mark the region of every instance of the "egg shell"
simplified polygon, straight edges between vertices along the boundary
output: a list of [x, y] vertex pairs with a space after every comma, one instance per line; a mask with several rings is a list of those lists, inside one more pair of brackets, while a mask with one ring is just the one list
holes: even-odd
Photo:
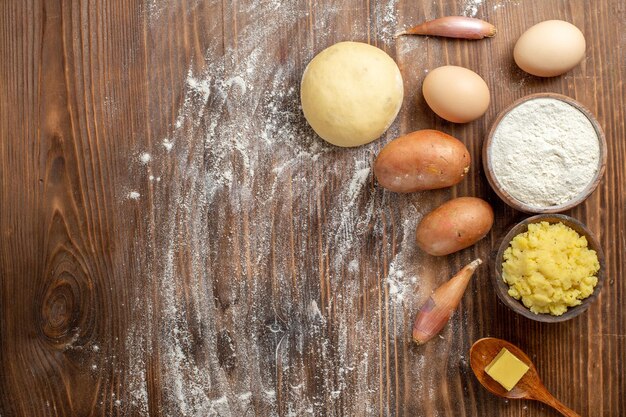
[[451, 122], [458, 123], [466, 123], [481, 117], [486, 111], [490, 102], [490, 95], [488, 86], [480, 76], [467, 68], [456, 66], [442, 66], [431, 71], [425, 78], [422, 89], [425, 100], [431, 109], [439, 116]]
[[531, 27], [519, 37], [514, 49], [514, 60], [521, 69], [533, 75], [543, 77], [551, 77], [560, 75], [570, 70], [580, 63], [585, 54], [586, 44], [584, 36], [580, 30], [571, 23], [559, 20], [547, 20], [539, 23]]

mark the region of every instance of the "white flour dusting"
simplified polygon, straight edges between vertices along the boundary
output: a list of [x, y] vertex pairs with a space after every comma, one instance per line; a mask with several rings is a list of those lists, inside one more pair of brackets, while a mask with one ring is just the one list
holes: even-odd
[[516, 6], [520, 5], [520, 0], [501, 0], [501, 1], [493, 5], [493, 10], [496, 11], [502, 8], [509, 6]]
[[415, 231], [421, 217], [421, 215], [411, 204], [404, 206], [402, 214], [403, 226], [402, 242], [399, 250], [390, 264], [386, 280], [389, 286], [389, 292], [391, 300], [395, 303], [402, 305], [406, 297], [409, 302], [420, 298], [420, 289], [418, 283], [418, 277], [422, 275], [421, 268], [416, 264], [415, 260], [418, 250], [414, 242]]
[[[244, 416], [262, 408], [268, 416], [278, 415], [279, 393], [287, 415], [315, 415], [326, 412], [329, 402], [340, 404], [345, 413], [359, 415], [371, 412], [371, 404], [346, 405], [343, 390], [350, 385], [352, 395], [374, 395], [367, 362], [380, 354], [375, 350], [361, 355], [353, 345], [364, 334], [373, 334], [380, 327], [380, 312], [365, 312], [357, 322], [347, 320], [349, 313], [362, 309], [363, 285], [370, 289], [380, 286], [392, 303], [401, 306], [418, 287], [418, 270], [411, 266], [411, 239], [418, 212], [410, 204], [401, 210], [405, 225], [401, 251], [395, 257], [388, 277], [377, 277], [377, 265], [366, 260], [376, 257], [370, 242], [383, 234], [383, 214], [389, 210], [388, 194], [373, 186], [371, 166], [376, 143], [356, 149], [337, 149], [322, 142], [307, 125], [300, 111], [298, 82], [305, 63], [336, 40], [331, 37], [346, 11], [335, 7], [314, 8], [314, 38], [301, 38], [308, 44], [292, 46], [288, 59], [277, 55], [275, 41], [283, 39], [288, 45], [311, 17], [310, 11], [291, 1], [271, 0], [262, 2], [236, 3], [208, 0], [202, 6], [223, 13], [223, 21], [231, 21], [240, 15], [255, 16], [251, 21], [237, 21], [238, 38], [222, 45], [221, 32], [204, 52], [204, 62], [190, 62], [178, 115], [170, 131], [157, 140], [154, 149], [147, 149], [151, 171], [137, 170], [149, 180], [165, 179], [160, 187], [151, 187], [152, 212], [145, 218], [153, 240], [138, 243], [145, 251], [138, 260], [150, 288], [157, 292], [136, 299], [138, 316], [125, 339], [131, 362], [130, 398], [121, 404], [148, 416], [148, 371], [158, 365], [160, 404], [165, 415], [200, 416]], [[390, 48], [396, 28], [396, 0], [375, 2], [375, 34], [368, 25], [353, 28], [353, 40], [377, 39], [380, 46]], [[176, 1], [151, 2], [147, 10], [150, 25], [156, 27], [179, 6]], [[311, 348], [322, 364], [313, 381], [302, 363]], [[401, 308], [389, 333], [405, 334]], [[317, 297], [322, 290], [334, 295], [323, 305]], [[308, 253], [315, 244], [305, 241], [310, 236], [318, 244], [320, 253]], [[398, 136], [398, 126], [393, 125], [388, 136]], [[268, 300], [281, 300], [279, 305], [271, 305]], [[195, 9], [199, 3], [192, 1], [188, 8]], [[333, 332], [327, 331], [331, 319]]]
[[478, 12], [483, 3], [483, 0], [467, 0], [464, 2], [463, 9], [463, 14], [464, 16], [473, 17], [477, 17]]
[[[190, 71], [186, 81], [190, 91], [200, 96], [200, 97], [203, 102], [207, 102], [209, 98], [211, 91], [211, 77], [207, 75], [205, 79], [197, 80]], [[224, 84], [222, 82], [222, 87]]]
[[149, 153], [145, 152], [143, 152], [139, 157], [140, 162], [145, 165], [147, 165], [152, 159], [151, 155]]
[[[362, 160], [355, 159], [353, 165], [353, 174], [351, 179], [347, 185], [342, 191], [336, 200], [340, 216], [333, 219], [335, 224], [331, 230], [335, 230], [335, 245], [337, 252], [335, 259], [335, 265], [339, 268], [345, 261], [345, 256], [353, 247], [356, 239], [360, 237], [357, 230], [354, 229], [358, 223], [363, 224], [369, 224], [374, 214], [372, 205], [369, 205], [364, 213], [359, 213], [359, 210], [355, 210], [355, 205], [366, 183], [370, 179], [371, 165], [370, 159]], [[359, 221], [355, 222], [355, 217], [358, 217]]]
[[383, 1], [375, 2], [376, 8], [376, 15], [379, 16], [379, 22], [381, 30], [380, 35], [383, 41], [388, 42], [395, 38], [397, 23], [397, 13], [396, 15], [397, 0], [389, 0]]

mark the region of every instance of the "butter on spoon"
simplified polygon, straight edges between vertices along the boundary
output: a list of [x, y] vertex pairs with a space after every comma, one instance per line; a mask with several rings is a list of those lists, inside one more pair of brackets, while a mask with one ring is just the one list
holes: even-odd
[[507, 391], [511, 391], [528, 370], [530, 367], [523, 362], [505, 348], [503, 348], [500, 352], [485, 368], [485, 372], [504, 387]]
[[[479, 382], [488, 390], [494, 394], [504, 398], [515, 399], [526, 399], [539, 401], [553, 408], [566, 417], [582, 417], [559, 401], [546, 389], [539, 376], [535, 367], [528, 356], [519, 348], [511, 343], [497, 338], [483, 338], [474, 343], [470, 350], [470, 365]], [[529, 368], [513, 386], [509, 391], [499, 382], [488, 375], [487, 370], [489, 366], [504, 348]]]

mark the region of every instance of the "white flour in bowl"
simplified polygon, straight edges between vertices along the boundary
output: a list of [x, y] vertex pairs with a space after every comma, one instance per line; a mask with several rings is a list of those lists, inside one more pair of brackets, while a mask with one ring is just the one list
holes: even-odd
[[527, 101], [509, 111], [501, 120], [493, 136], [489, 156], [496, 181], [513, 197], [523, 203], [534, 208], [540, 208], [557, 206], [567, 203], [579, 195], [593, 180], [599, 167], [600, 157], [600, 147], [598, 135], [590, 121], [580, 110], [564, 101], [552, 98], [535, 98]]

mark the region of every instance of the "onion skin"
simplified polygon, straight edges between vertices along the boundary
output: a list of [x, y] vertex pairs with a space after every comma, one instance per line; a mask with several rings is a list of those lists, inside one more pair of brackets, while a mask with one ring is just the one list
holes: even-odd
[[425, 22], [400, 33], [396, 34], [396, 37], [404, 35], [426, 35], [463, 39], [478, 40], [487, 37], [494, 37], [497, 31], [494, 25], [480, 19], [461, 16], [449, 16]]
[[412, 336], [414, 341], [420, 345], [425, 343], [437, 335], [446, 324], [454, 311], [457, 307], [465, 291], [470, 279], [473, 275], [478, 266], [482, 263], [482, 259], [477, 259], [467, 265], [443, 285], [436, 289], [419, 311], [413, 326]]

